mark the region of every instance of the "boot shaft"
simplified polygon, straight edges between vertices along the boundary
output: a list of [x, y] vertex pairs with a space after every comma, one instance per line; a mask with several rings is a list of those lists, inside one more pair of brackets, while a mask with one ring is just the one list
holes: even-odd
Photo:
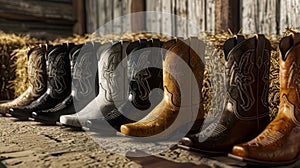
[[73, 66], [72, 75], [72, 94], [76, 101], [81, 102], [81, 101], [86, 102], [88, 102], [98, 94], [98, 90], [99, 90], [97, 86], [98, 85], [97, 70], [97, 58], [96, 53], [99, 47], [100, 47], [100, 43], [97, 43], [89, 42], [82, 45], [78, 46], [73, 53], [71, 51], [71, 69]]
[[104, 97], [106, 101], [111, 102], [121, 102], [125, 99], [126, 87], [127, 75], [126, 77], [127, 68], [126, 63], [127, 65], [126, 54], [126, 49], [129, 43], [128, 41], [116, 41], [114, 42], [106, 43], [99, 48], [97, 52], [98, 62], [99, 85], [99, 93]]
[[227, 90], [228, 101], [225, 101], [225, 108], [226, 108], [234, 113], [238, 119], [243, 120], [252, 120], [264, 117], [268, 115], [268, 99], [269, 79], [270, 57], [271, 46], [269, 41], [262, 35], [258, 35], [256, 36], [245, 40], [241, 37], [237, 36], [227, 41], [224, 46], [225, 62]]
[[29, 52], [28, 55], [29, 62], [28, 60], [28, 74], [29, 84], [32, 89], [33, 93], [39, 95], [45, 92], [47, 87], [47, 80], [46, 61], [45, 57], [46, 49], [47, 49], [46, 46], [42, 46], [31, 49]]
[[300, 34], [296, 33], [289, 36], [283, 38], [280, 43], [280, 51], [281, 55], [280, 60], [280, 99], [279, 112], [284, 114], [290, 118], [299, 125], [300, 121], [299, 102], [300, 104], [299, 92], [300, 86], [299, 88], [300, 77], [299, 79], [300, 73]]
[[46, 56], [47, 64], [48, 86], [47, 93], [51, 95], [52, 98], [60, 98], [65, 97], [70, 94], [71, 90], [71, 70], [69, 57], [69, 53], [70, 49], [75, 45], [73, 44], [63, 44], [52, 47], [49, 51], [48, 51]]
[[[169, 48], [164, 59], [163, 64], [163, 80], [164, 86], [165, 98], [171, 100], [174, 107], [193, 106], [197, 106], [201, 104], [202, 98], [202, 86], [204, 71], [204, 62], [205, 44], [200, 40], [196, 38], [191, 38], [184, 40], [179, 38], [174, 42], [173, 40], [166, 43], [165, 47]], [[184, 103], [180, 101], [184, 99]]]
[[[141, 109], [147, 109], [150, 107], [151, 103], [149, 99], [150, 94], [151, 90], [157, 88], [162, 90], [162, 57], [161, 48], [163, 44], [159, 39], [152, 39], [148, 41], [144, 39], [140, 39], [140, 40], [130, 43], [126, 51], [127, 55], [128, 73], [127, 75], [129, 79], [129, 99], [136, 108]], [[160, 99], [159, 95], [154, 95], [159, 102]]]

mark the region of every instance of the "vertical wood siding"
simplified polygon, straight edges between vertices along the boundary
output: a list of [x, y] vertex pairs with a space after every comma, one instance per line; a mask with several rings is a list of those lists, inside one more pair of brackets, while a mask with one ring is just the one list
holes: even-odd
[[[230, 28], [237, 32], [237, 30], [242, 29], [244, 34], [245, 33], [282, 34], [287, 26], [296, 28], [300, 27], [300, 0], [145, 0], [144, 3], [146, 11], [158, 11], [170, 13], [187, 19], [188, 20], [170, 18], [157, 13], [155, 17], [145, 17], [145, 22], [146, 30], [150, 30], [158, 32], [162, 32], [179, 36], [186, 36], [195, 35], [202, 31], [213, 33]], [[121, 15], [125, 15], [131, 13], [131, 3], [137, 3], [137, 1], [131, 0], [86, 0], [87, 22], [87, 28], [88, 32], [92, 32], [98, 27], [107, 21]], [[121, 25], [116, 25], [111, 28], [121, 30]]]

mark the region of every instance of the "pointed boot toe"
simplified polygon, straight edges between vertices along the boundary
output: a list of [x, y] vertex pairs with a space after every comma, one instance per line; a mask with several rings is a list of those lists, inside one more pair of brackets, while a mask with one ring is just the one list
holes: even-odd
[[130, 135], [130, 125], [129, 127], [127, 126], [131, 124], [125, 124], [127, 125], [123, 125], [120, 127], [121, 133], [122, 133], [126, 135]]
[[60, 123], [61, 123], [68, 126], [78, 127], [82, 127], [82, 126], [77, 116], [78, 115], [62, 115], [64, 116], [60, 116]]
[[[146, 125], [144, 125], [140, 123], [129, 123], [131, 124], [126, 124], [121, 126], [120, 128], [121, 132], [122, 133], [126, 135], [137, 137], [147, 137], [153, 135], [155, 135], [155, 133], [154, 133], [150, 130], [145, 129], [145, 127], [148, 128], [148, 126]], [[151, 132], [149, 132], [147, 131], [151, 131]]]
[[31, 114], [31, 113], [26, 112], [25, 108], [24, 111], [22, 109], [18, 108], [10, 108], [9, 110], [9, 114], [16, 118], [20, 119], [21, 120], [28, 120], [28, 118], [32, 117]]
[[248, 149], [246, 146], [239, 145], [235, 145], [232, 150], [232, 154], [236, 156], [242, 157], [243, 158], [248, 157], [248, 152], [249, 154]]

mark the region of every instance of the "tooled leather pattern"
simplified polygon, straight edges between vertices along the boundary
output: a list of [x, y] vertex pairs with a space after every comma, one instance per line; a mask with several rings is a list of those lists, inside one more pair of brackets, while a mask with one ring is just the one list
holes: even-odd
[[280, 104], [279, 111], [287, 115], [294, 123], [295, 124], [298, 126], [300, 126], [300, 122], [296, 119], [295, 114], [295, 110], [296, 110], [294, 105], [290, 102], [285, 94], [283, 94], [282, 97]]
[[78, 81], [79, 86], [74, 88], [76, 95], [75, 93], [75, 98], [78, 100], [80, 100], [85, 97], [89, 95], [92, 91], [92, 86], [91, 82], [92, 74], [91, 66], [92, 64], [89, 58], [85, 57], [81, 57], [79, 61], [78, 59], [76, 63], [74, 66], [74, 74], [73, 79], [77, 81]]
[[28, 68], [29, 82], [33, 89], [33, 91], [32, 89], [34, 95], [38, 95], [41, 91], [43, 91], [46, 86], [46, 84], [45, 86], [46, 81], [44, 81], [44, 77], [43, 77], [45, 73], [44, 70], [43, 66], [45, 66], [43, 60], [44, 58], [41, 56], [38, 57], [37, 56], [35, 60], [31, 59], [31, 63], [30, 63]]
[[[241, 103], [240, 106], [246, 111], [250, 110], [254, 104], [255, 100], [253, 93], [252, 87], [251, 86], [255, 81], [255, 77], [253, 73], [254, 63], [252, 58], [251, 60], [251, 57], [253, 50], [250, 50], [241, 55], [240, 61], [238, 63], [236, 60], [232, 60], [233, 62], [231, 67], [226, 67], [227, 71], [229, 70], [230, 79], [229, 82], [229, 87], [236, 87], [238, 91]], [[230, 97], [233, 97], [230, 92], [229, 93]]]
[[[269, 129], [265, 129], [263, 133], [261, 135], [254, 139], [246, 143], [250, 146], [258, 146], [256, 147], [262, 146], [266, 146], [274, 143], [280, 139], [285, 135], [280, 132], [275, 130]], [[263, 137], [265, 138], [260, 138]]]
[[65, 52], [62, 52], [58, 54], [53, 61], [50, 61], [49, 66], [49, 78], [53, 80], [54, 84], [53, 83], [52, 88], [54, 92], [59, 94], [63, 93], [66, 89], [66, 84], [65, 77], [66, 73], [65, 66], [66, 63], [64, 59], [65, 55], [66, 55]]
[[297, 96], [298, 100], [298, 103], [300, 103], [299, 94], [300, 78], [300, 66], [294, 61], [293, 61], [289, 69], [288, 74], [287, 89], [295, 89], [297, 93], [298, 97]]
[[119, 86], [117, 82], [118, 82], [116, 78], [119, 75], [117, 71], [115, 71], [115, 70], [120, 62], [121, 60], [120, 51], [118, 50], [115, 51], [114, 50], [108, 58], [108, 61], [104, 64], [103, 69], [103, 77], [106, 81], [107, 85], [107, 87], [103, 86], [105, 84], [100, 83], [100, 87], [104, 90], [105, 94], [105, 99], [110, 102], [112, 101], [112, 97], [116, 94], [118, 94], [119, 89], [118, 86]]
[[[299, 91], [300, 83], [300, 67], [295, 60], [291, 64], [291, 65], [288, 70], [287, 86], [286, 84], [287, 89], [295, 89], [297, 97], [296, 96], [297, 102], [299, 105], [300, 103]], [[296, 119], [295, 114], [296, 113], [297, 113], [295, 110], [298, 110], [298, 112], [299, 113], [299, 109], [295, 109], [294, 105], [289, 101], [287, 95], [283, 93], [282, 98], [280, 104], [280, 109], [278, 110], [285, 112], [293, 121], [297, 126], [300, 126], [300, 122]], [[284, 67], [280, 67], [283, 69], [284, 69]], [[292, 107], [293, 105], [293, 109]], [[284, 110], [286, 111], [283, 111]]]
[[[135, 95], [133, 96], [135, 97], [138, 96], [138, 100], [139, 99], [143, 101], [148, 100], [151, 89], [150, 86], [148, 82], [149, 78], [151, 78], [151, 74], [149, 70], [150, 62], [149, 63], [148, 58], [149, 56], [151, 51], [147, 50], [139, 54], [137, 62], [133, 62], [130, 66], [129, 68], [132, 70], [130, 75], [132, 81], [137, 83], [137, 89], [138, 89], [137, 93], [139, 93], [140, 94], [136, 94], [136, 92], [133, 92], [131, 93]], [[134, 104], [138, 104], [137, 100], [134, 98], [133, 101]]]
[[[172, 100], [168, 101], [172, 103], [170, 104], [175, 108], [181, 107], [180, 106], [180, 101], [179, 102], [175, 99], [180, 100], [181, 100], [181, 96], [180, 93], [174, 93], [177, 95], [173, 95], [175, 94], [171, 92], [174, 90], [175, 90], [175, 88], [179, 88], [178, 84], [176, 81], [176, 79], [182, 79], [184, 75], [182, 72], [178, 71], [179, 68], [177, 68], [178, 64], [175, 64], [169, 63], [166, 65], [165, 63], [163, 68], [165, 68], [168, 72], [163, 74], [165, 77], [167, 82], [168, 81], [174, 81], [172, 82], [168, 82], [168, 85], [164, 84], [164, 88], [165, 94], [169, 95], [168, 97]], [[179, 89], [178, 90], [178, 92], [180, 92]], [[170, 85], [172, 86], [167, 86]]]

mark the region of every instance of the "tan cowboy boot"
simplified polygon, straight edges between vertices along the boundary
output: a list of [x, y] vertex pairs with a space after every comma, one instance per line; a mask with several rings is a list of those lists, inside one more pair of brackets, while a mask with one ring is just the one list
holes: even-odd
[[247, 40], [240, 36], [237, 36], [228, 40], [224, 45], [226, 88], [226, 95], [223, 108], [220, 112], [220, 120], [214, 119], [209, 120], [208, 126], [202, 129], [200, 133], [188, 135], [181, 140], [179, 144], [181, 147], [205, 153], [214, 154], [229, 153], [235, 144], [241, 143], [253, 138], [257, 135], [266, 127], [269, 122], [268, 104], [269, 72], [271, 44], [263, 35], [258, 35]]
[[30, 50], [28, 54], [29, 61], [28, 62], [28, 72], [29, 86], [27, 90], [17, 98], [10, 102], [0, 104], [0, 114], [4, 115], [9, 112], [10, 107], [11, 108], [20, 107], [29, 104], [41, 96], [46, 90], [47, 82], [46, 65], [45, 54], [46, 50], [46, 46], [41, 46], [43, 47], [37, 47]]
[[300, 110], [299, 112], [300, 104], [300, 88], [299, 84], [300, 80], [300, 34], [293, 34], [293, 35], [283, 38], [280, 43], [280, 50], [281, 54], [280, 61], [280, 100], [279, 111], [276, 117], [267, 127], [263, 132], [254, 139], [248, 142], [233, 147], [231, 156], [235, 156], [249, 162], [270, 165], [274, 164], [279, 165], [288, 164], [295, 161], [300, 152]]
[[[204, 113], [203, 110], [203, 105], [199, 105], [201, 100], [201, 93], [204, 69], [203, 58], [204, 48], [204, 43], [196, 38], [192, 38], [184, 41], [178, 38], [176, 42], [173, 40], [166, 42], [163, 48], [168, 50], [165, 56], [163, 63], [163, 74], [164, 96], [163, 100], [144, 118], [138, 122], [127, 124], [121, 126], [121, 132], [127, 135], [141, 137], [146, 137], [156, 135], [164, 131], [170, 127], [176, 119], [178, 115], [181, 108], [189, 107], [191, 108], [198, 105], [199, 109], [195, 109], [200, 112], [199, 113], [196, 119], [197, 119], [196, 124], [201, 126]], [[196, 79], [196, 84], [199, 90], [192, 90], [200, 95], [200, 99], [193, 99], [195, 96], [190, 92], [185, 95], [181, 92], [182, 87], [186, 87], [179, 84], [184, 83], [187, 88], [191, 88], [189, 75], [183, 72], [183, 70], [176, 66], [179, 62], [174, 58], [179, 58], [180, 60], [185, 62], [194, 75]], [[175, 129], [185, 125], [187, 123], [183, 123], [174, 127]], [[182, 99], [188, 99], [188, 101], [182, 101]], [[190, 122], [188, 119], [183, 122]], [[192, 128], [197, 129], [197, 125]], [[197, 54], [202, 54], [201, 57]], [[197, 50], [199, 51], [194, 51], [193, 49]], [[175, 75], [177, 77], [175, 80]]]

